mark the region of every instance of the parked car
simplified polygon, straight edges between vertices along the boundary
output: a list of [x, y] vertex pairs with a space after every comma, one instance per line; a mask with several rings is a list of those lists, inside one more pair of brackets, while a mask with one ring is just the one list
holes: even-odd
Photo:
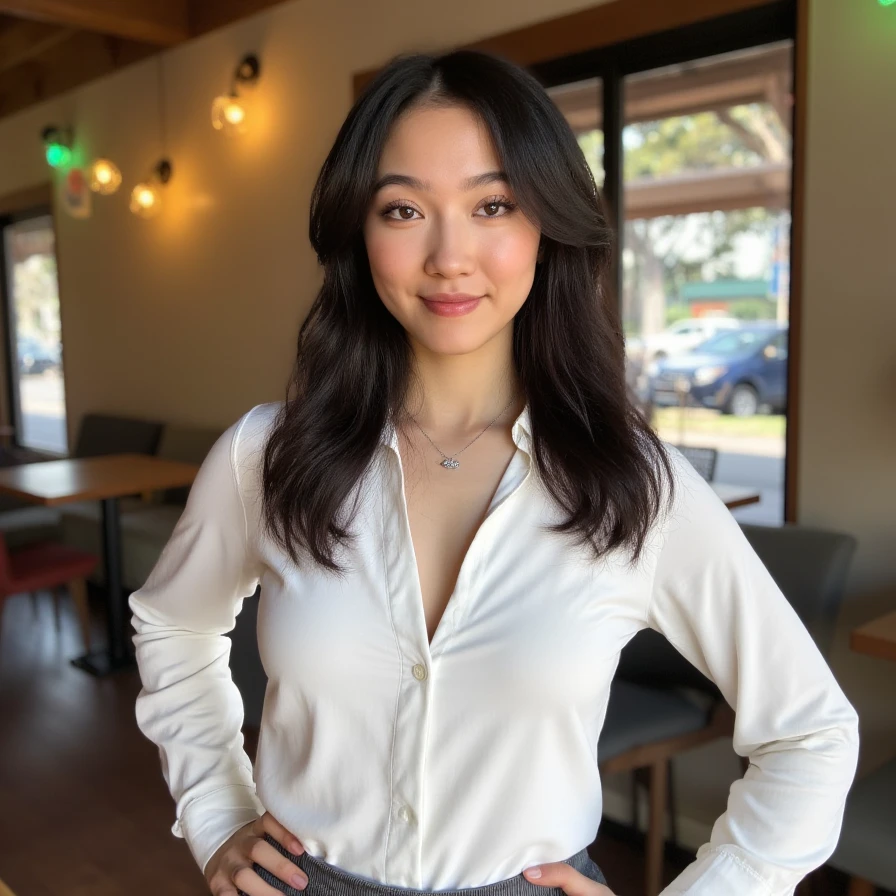
[[29, 336], [20, 336], [16, 339], [19, 363], [19, 370], [21, 374], [37, 374], [60, 365], [60, 351], [58, 347]]
[[723, 413], [751, 417], [767, 404], [776, 414], [786, 410], [787, 394], [787, 326], [773, 321], [743, 325], [737, 330], [720, 333], [700, 345], [688, 354], [653, 362], [648, 368], [648, 395], [656, 406], [679, 405], [680, 399], [677, 387], [686, 394], [688, 404], [719, 410]]
[[651, 361], [687, 352], [720, 332], [739, 328], [743, 322], [737, 318], [717, 316], [706, 316], [697, 318], [688, 318], [680, 320], [670, 326], [664, 331], [642, 338], [635, 337], [627, 340], [627, 352], [633, 356], [637, 356], [645, 365]]

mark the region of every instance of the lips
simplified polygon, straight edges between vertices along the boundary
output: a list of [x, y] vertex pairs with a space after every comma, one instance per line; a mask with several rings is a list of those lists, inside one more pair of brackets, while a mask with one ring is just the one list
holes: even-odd
[[475, 309], [481, 301], [481, 297], [455, 293], [453, 294], [437, 294], [431, 297], [421, 297], [426, 308], [433, 313], [445, 317], [457, 317], [467, 314]]
[[422, 296], [424, 301], [437, 302], [446, 304], [468, 302], [481, 298], [481, 296], [459, 293], [439, 293], [428, 296]]

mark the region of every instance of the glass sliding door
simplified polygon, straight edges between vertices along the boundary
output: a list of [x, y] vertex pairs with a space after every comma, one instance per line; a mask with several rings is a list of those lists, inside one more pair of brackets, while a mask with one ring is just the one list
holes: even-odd
[[718, 452], [717, 479], [762, 491], [761, 503], [736, 510], [737, 517], [778, 524], [783, 520], [783, 487], [787, 393], [786, 361], [789, 312], [788, 268], [791, 194], [791, 97], [792, 43], [782, 42], [629, 75], [624, 81], [623, 190], [625, 205], [622, 312], [629, 365], [637, 369], [637, 393], [660, 436], [674, 444], [715, 448]]
[[790, 290], [795, 7], [791, 0], [773, 0], [769, 5], [536, 64], [532, 69], [570, 124], [600, 186], [609, 222], [617, 234], [617, 249], [610, 281], [626, 344], [626, 374], [630, 398], [664, 440], [677, 446], [710, 448], [716, 455], [714, 481], [747, 489], [760, 500], [732, 511], [740, 519], [776, 525], [784, 520]]
[[3, 270], [5, 274], [4, 291], [6, 314], [8, 368], [11, 386], [12, 422], [15, 431], [14, 440], [18, 446], [64, 455], [68, 453], [59, 300], [53, 219], [48, 213], [2, 223]]

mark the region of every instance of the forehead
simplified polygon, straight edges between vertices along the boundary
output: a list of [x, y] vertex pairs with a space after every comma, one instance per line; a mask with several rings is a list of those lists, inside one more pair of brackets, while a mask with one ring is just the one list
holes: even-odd
[[384, 145], [378, 168], [378, 174], [394, 173], [407, 174], [430, 182], [435, 186], [454, 189], [467, 177], [500, 167], [500, 162], [487, 127], [477, 115], [465, 107], [453, 106], [442, 108], [422, 108], [408, 110], [396, 120]]

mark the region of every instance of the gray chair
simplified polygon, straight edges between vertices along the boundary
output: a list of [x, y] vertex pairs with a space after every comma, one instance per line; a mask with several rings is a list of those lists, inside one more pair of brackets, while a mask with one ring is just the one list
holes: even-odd
[[[601, 773], [632, 771], [634, 788], [643, 783], [649, 791], [649, 812], [645, 867], [647, 896], [655, 896], [662, 888], [666, 809], [670, 813], [672, 839], [676, 838], [674, 789], [671, 760], [675, 755], [721, 737], [732, 737], [735, 714], [713, 682], [701, 674], [660, 634], [648, 628], [640, 632], [624, 647], [611, 689], [607, 715], [597, 747]], [[843, 598], [850, 563], [858, 543], [853, 536], [795, 524], [771, 527], [742, 523], [744, 534], [815, 640], [823, 656], [829, 655], [837, 613]], [[744, 773], [749, 764], [748, 757], [740, 757]]]
[[896, 807], [896, 757], [856, 782], [847, 797], [841, 835], [836, 849], [827, 864], [851, 876], [849, 896], [874, 896], [878, 887], [896, 892]]
[[675, 445], [678, 450], [691, 464], [704, 479], [709, 482], [714, 481], [718, 455], [718, 449], [711, 447]]
[[159, 422], [98, 413], [86, 413], [82, 418], [76, 443], [72, 456], [82, 458], [121, 453], [155, 454], [162, 433], [163, 425]]

